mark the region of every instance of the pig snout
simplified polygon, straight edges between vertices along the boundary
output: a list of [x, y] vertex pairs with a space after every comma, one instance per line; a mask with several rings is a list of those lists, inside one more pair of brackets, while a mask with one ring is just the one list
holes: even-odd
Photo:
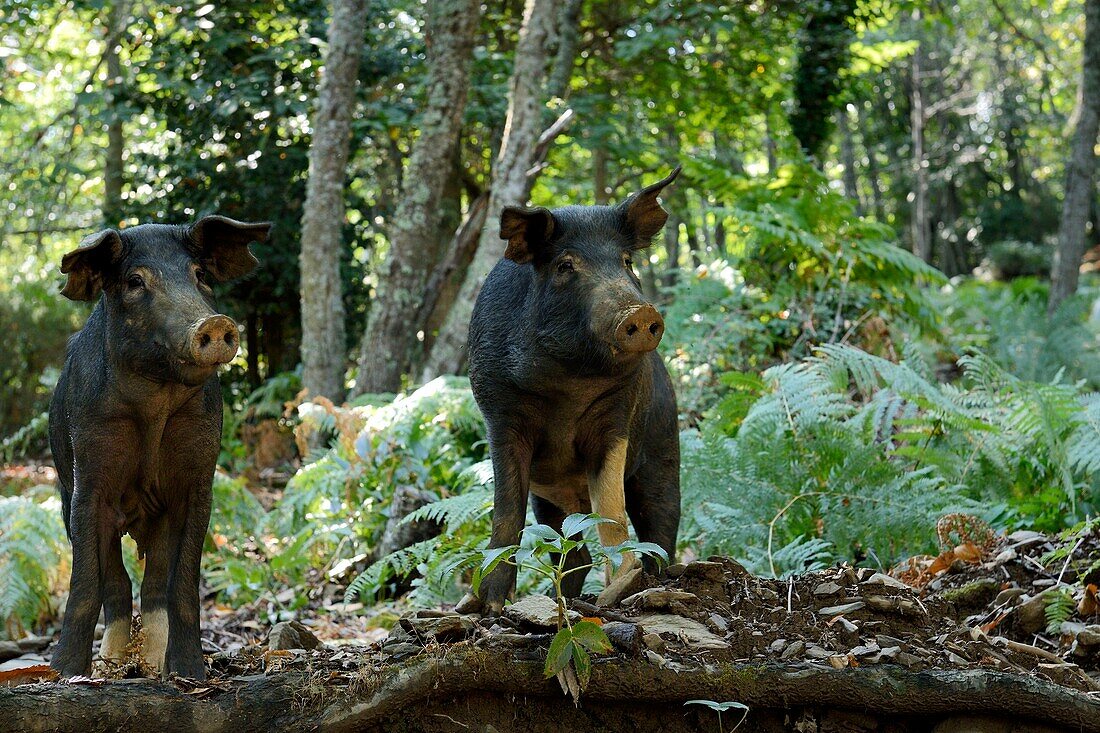
[[648, 352], [654, 350], [660, 342], [664, 331], [664, 324], [663, 319], [654, 306], [647, 304], [632, 307], [626, 311], [617, 324], [615, 331], [615, 343], [622, 352], [635, 353]]
[[239, 343], [237, 324], [227, 316], [219, 314], [207, 317], [195, 323], [190, 327], [188, 341], [190, 356], [195, 363], [202, 366], [212, 366], [230, 362], [237, 354]]

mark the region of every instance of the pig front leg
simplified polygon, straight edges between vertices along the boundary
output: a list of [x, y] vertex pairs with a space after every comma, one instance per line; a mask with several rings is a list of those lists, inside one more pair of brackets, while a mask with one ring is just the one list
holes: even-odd
[[[504, 431], [503, 441], [495, 439], [494, 431], [490, 430], [490, 449], [494, 472], [494, 501], [490, 550], [518, 543], [525, 522], [532, 450], [528, 442], [510, 431]], [[514, 590], [516, 579], [516, 566], [502, 562], [482, 580], [478, 595], [468, 593], [455, 608], [461, 613], [486, 612], [499, 615], [506, 600]]]
[[[589, 472], [589, 494], [594, 512], [614, 522], [597, 524], [597, 531], [601, 544], [605, 547], [620, 545], [628, 539], [627, 517], [624, 482], [624, 478], [628, 444], [626, 438], [616, 438], [609, 443], [605, 450], [603, 458], [598, 467]], [[624, 553], [621, 566], [616, 574], [622, 574], [632, 569], [636, 562], [633, 553]], [[606, 570], [606, 579], [609, 583], [612, 576], [610, 566]]]
[[102, 607], [111, 540], [118, 544], [117, 533], [105, 510], [103, 497], [112, 491], [108, 478], [117, 475], [117, 470], [100, 465], [99, 458], [111, 453], [96, 446], [74, 446], [75, 469], [72, 499], [69, 508], [68, 524], [73, 553], [69, 594], [58, 647], [50, 664], [64, 678], [91, 674], [92, 654], [95, 627]]
[[205, 485], [197, 487], [191, 494], [187, 509], [187, 515], [179, 541], [177, 565], [169, 591], [168, 606], [168, 643], [166, 653], [166, 668], [168, 673], [199, 680], [205, 679], [205, 667], [201, 648], [199, 591], [202, 547], [209, 524], [212, 498], [208, 480]]

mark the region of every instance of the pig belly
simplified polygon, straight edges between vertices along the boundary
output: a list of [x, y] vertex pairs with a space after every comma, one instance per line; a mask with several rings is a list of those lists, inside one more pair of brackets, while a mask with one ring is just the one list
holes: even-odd
[[591, 509], [587, 478], [583, 473], [559, 476], [554, 478], [544, 477], [545, 482], [540, 481], [533, 470], [530, 485], [530, 493], [553, 504], [567, 514], [576, 513], [589, 513]]

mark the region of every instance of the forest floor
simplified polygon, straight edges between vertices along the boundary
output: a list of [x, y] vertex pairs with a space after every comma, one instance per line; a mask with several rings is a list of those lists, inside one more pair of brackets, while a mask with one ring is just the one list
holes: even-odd
[[[54, 638], [32, 637], [15, 644], [0, 642], [0, 718], [14, 729], [91, 731], [156, 727], [166, 730], [248, 730], [509, 731], [593, 730], [684, 731], [732, 730], [749, 707], [742, 731], [1100, 731], [1100, 577], [1076, 578], [1079, 560], [1100, 556], [1100, 533], [1084, 536], [1067, 557], [1048, 558], [1056, 543], [1041, 533], [1022, 531], [1000, 538], [962, 526], [945, 528], [961, 542], [937, 557], [916, 557], [886, 573], [844, 565], [779, 580], [753, 576], [733, 560], [717, 557], [671, 566], [663, 579], [633, 571], [598, 599], [588, 595], [570, 602], [571, 613], [598, 621], [614, 645], [612, 653], [594, 656], [591, 681], [582, 692], [543, 676], [543, 664], [556, 627], [555, 603], [543, 596], [521, 597], [498, 618], [462, 616], [447, 608], [372, 612], [335, 602], [337, 588], [323, 588], [292, 623], [280, 622], [257, 603], [234, 610], [206, 601], [202, 622], [209, 680], [153, 682], [138, 661], [106, 668], [97, 663], [96, 678], [57, 683], [47, 667]], [[1074, 605], [1051, 600], [1069, 582], [1086, 587], [1085, 597]], [[728, 704], [720, 725], [715, 707]]]

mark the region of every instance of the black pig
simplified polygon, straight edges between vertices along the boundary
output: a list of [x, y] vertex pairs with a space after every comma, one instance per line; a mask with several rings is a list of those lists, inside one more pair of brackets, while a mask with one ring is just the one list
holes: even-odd
[[[655, 542], [673, 556], [680, 517], [679, 452], [676, 402], [671, 380], [656, 349], [665, 328], [659, 312], [644, 299], [631, 261], [665, 225], [668, 215], [658, 203], [658, 194], [679, 175], [679, 167], [671, 175], [633, 195], [618, 206], [571, 206], [557, 209], [508, 207], [502, 212], [500, 233], [508, 242], [504, 257], [487, 277], [472, 316], [469, 335], [470, 376], [474, 394], [486, 420], [495, 480], [491, 549], [516, 543], [524, 524], [529, 492], [537, 521], [559, 529], [569, 513], [594, 511], [616, 523], [598, 525], [600, 542], [608, 547], [626, 541], [628, 514], [640, 541]], [[478, 597], [467, 595], [459, 610], [499, 612], [515, 583], [515, 567], [501, 563], [482, 581]], [[578, 596], [586, 574], [580, 570], [565, 577], [563, 594]], [[588, 550], [578, 550], [566, 557], [569, 569], [590, 562]]]
[[226, 281], [249, 273], [257, 263], [247, 244], [265, 239], [269, 224], [245, 224], [220, 216], [206, 216], [190, 227], [149, 224], [91, 235], [62, 259], [61, 270], [68, 277], [62, 293], [71, 300], [99, 300], [83, 329], [69, 343], [66, 361], [50, 406], [49, 434], [73, 557], [69, 600], [52, 666], [64, 677], [91, 673], [93, 633], [102, 606], [106, 625], [100, 657], [118, 660], [129, 643], [132, 609], [131, 583], [121, 555], [121, 536], [128, 531], [147, 560], [140, 594], [144, 637], [143, 657], [153, 669], [198, 679], [205, 677], [199, 632], [200, 558], [211, 510], [212, 480], [221, 438], [222, 400], [216, 369], [236, 357], [239, 337], [235, 321], [215, 311], [210, 283]]

